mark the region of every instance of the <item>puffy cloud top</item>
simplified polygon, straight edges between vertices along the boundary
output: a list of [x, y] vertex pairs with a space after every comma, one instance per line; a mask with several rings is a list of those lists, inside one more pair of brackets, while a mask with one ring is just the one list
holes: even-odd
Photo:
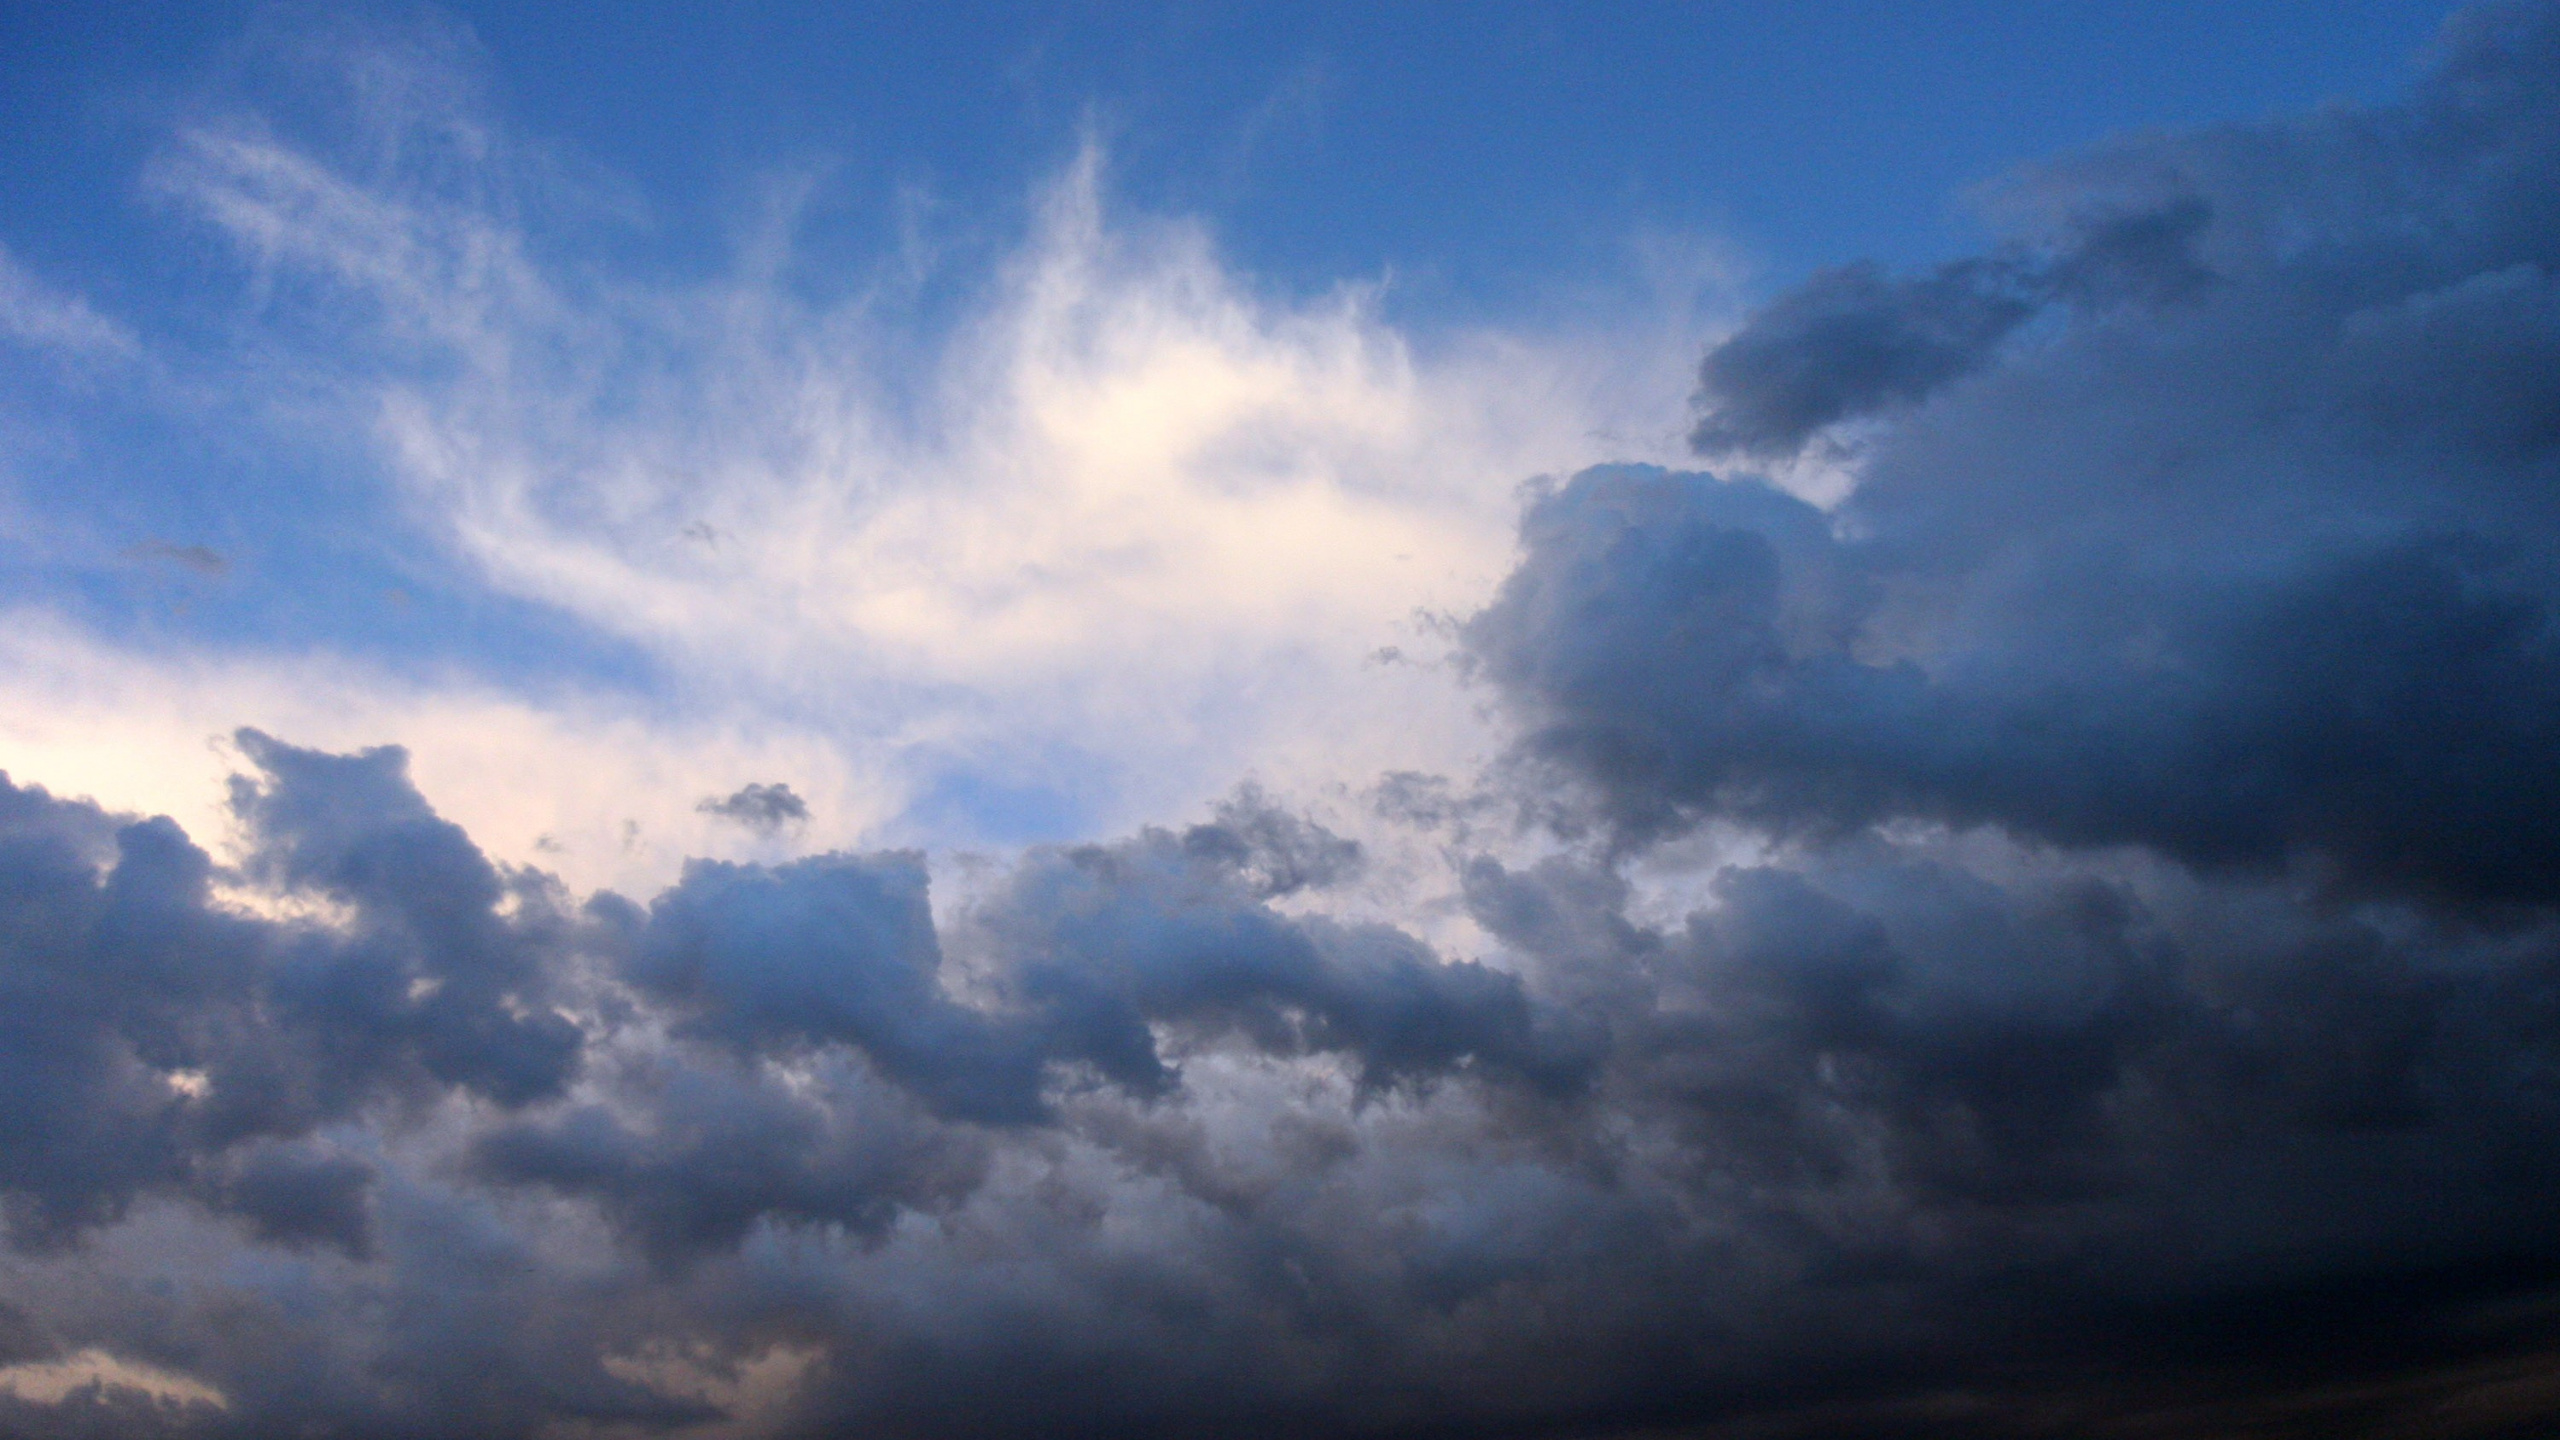
[[[2474, 14], [2455, 28], [2440, 67], [2403, 108], [2120, 145], [2044, 168], [2014, 185], [2014, 205], [2060, 227], [2049, 253], [1962, 260], [1917, 280], [1835, 271], [1776, 301], [1707, 357], [1702, 449], [1791, 450], [1837, 423], [1899, 405], [1894, 423], [1864, 444], [1855, 493], [1825, 513], [1749, 479], [1595, 470], [1536, 504], [1524, 525], [1525, 561], [1466, 635], [1488, 676], [1538, 724], [1535, 747], [1595, 783], [1617, 822], [1642, 830], [1717, 812], [1810, 833], [1898, 818], [1991, 825], [2070, 847], [2134, 845], [2212, 869], [2308, 866], [2352, 892], [2469, 904], [2547, 904], [2560, 880], [2560, 794], [2547, 781], [2560, 699], [2560, 531], [2550, 499], [2560, 466], [2560, 313], [2553, 29], [2540, 11]], [[2019, 329], [2039, 306], [2065, 301], [2051, 323]]]

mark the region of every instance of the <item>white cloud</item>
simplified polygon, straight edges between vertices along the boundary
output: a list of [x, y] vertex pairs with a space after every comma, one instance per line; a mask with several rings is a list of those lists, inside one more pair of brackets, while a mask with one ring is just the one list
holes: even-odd
[[1699, 266], [1614, 316], [1636, 323], [1569, 334], [1461, 334], [1420, 343], [1383, 318], [1379, 285], [1276, 300], [1226, 269], [1200, 225], [1110, 214], [1099, 153], [1090, 148], [1047, 191], [1020, 251], [988, 276], [965, 321], [926, 335], [877, 292], [832, 309], [798, 302], [770, 256], [721, 284], [688, 288], [547, 274], [508, 208], [485, 202], [504, 149], [474, 127], [487, 169], [471, 187], [357, 180], [251, 126], [197, 131], [158, 177], [271, 273], [318, 282], [344, 339], [396, 357], [389, 368], [339, 374], [415, 515], [501, 590], [557, 606], [645, 648], [678, 679], [674, 703], [811, 717], [859, 770], [900, 775], [911, 792], [971, 770], [1017, 789], [1074, 791], [1098, 828], [1164, 815], [1253, 772], [1359, 778], [1386, 768], [1455, 768], [1487, 744], [1473, 701], [1443, 678], [1371, 662], [1384, 646], [1428, 657], [1440, 647], [1416, 614], [1473, 608], [1509, 563], [1518, 483], [1609, 456], [1676, 452], [1697, 344]]
[[126, 327], [96, 312], [82, 297], [59, 290], [26, 270], [5, 247], [0, 247], [0, 332], [22, 345], [85, 361], [130, 359], [140, 353], [140, 343]]
[[685, 857], [763, 858], [776, 842], [696, 810], [702, 798], [731, 793], [748, 781], [788, 783], [811, 804], [811, 823], [794, 838], [813, 848], [857, 844], [896, 810], [903, 797], [888, 778], [864, 771], [825, 737], [757, 716], [701, 715], [671, 724], [597, 693], [525, 698], [461, 677], [419, 682], [331, 656], [176, 657], [129, 654], [39, 610], [0, 615], [0, 766], [12, 779], [133, 813], [167, 813], [208, 845], [229, 831], [223, 779], [245, 767], [225, 743], [231, 729], [251, 725], [299, 743], [344, 751], [383, 743], [406, 745], [422, 793], [498, 858], [552, 870], [581, 890], [605, 885], [644, 897], [671, 880]]

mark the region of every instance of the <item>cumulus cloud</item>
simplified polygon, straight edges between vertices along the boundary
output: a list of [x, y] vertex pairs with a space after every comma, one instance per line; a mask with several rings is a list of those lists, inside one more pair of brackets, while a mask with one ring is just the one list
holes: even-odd
[[[1668, 926], [1642, 919], [1628, 877], [1599, 853], [1466, 862], [1457, 897], [1491, 941], [1483, 961], [1449, 961], [1407, 934], [1303, 907], [1356, 878], [1337, 837], [1248, 793], [1203, 825], [1027, 854], [937, 921], [916, 855], [833, 855], [773, 866], [705, 862], [645, 905], [493, 867], [407, 785], [396, 751], [327, 755], [248, 735], [235, 802], [252, 843], [230, 883], [307, 904], [250, 910], [210, 895], [211, 865], [165, 820], [127, 821], [26, 788], [9, 790], [12, 1015], [7, 1295], [48, 1324], [32, 1354], [98, 1354], [229, 1408], [129, 1401], [177, 1431], [274, 1426], [519, 1433], [561, 1422], [710, 1425], [731, 1406], [785, 1435], [877, 1422], [916, 1435], [1245, 1426], [1282, 1408], [1299, 1434], [1430, 1423], [1570, 1427], [1743, 1416], [1827, 1434], [1921, 1405], [1913, 1366], [1989, 1378], [2028, 1355], [2055, 1375], [2112, 1375], [2146, 1404], [2201, 1403], [2219, 1381], [2181, 1347], [2211, 1335], [2217, 1365], [2365, 1375], [2384, 1349], [2412, 1368], [2511, 1364], [2550, 1261], [2554, 922], [2485, 930], [2416, 913], [2308, 907], [2284, 885], [2218, 880], [2169, 861], [2103, 864], [1986, 834], [1874, 836], [1717, 873], [1704, 903]], [[241, 1328], [284, 1341], [317, 1324], [289, 1378]], [[752, 1372], [782, 1388], [756, 1399], [685, 1377]], [[540, 1316], [541, 1344], [500, 1358], [488, 1337]], [[81, 1422], [76, 1406], [28, 1404], [35, 1433]], [[2041, 1405], [2113, 1403], [2078, 1381]]]
[[[2037, 208], [2073, 212], [2137, 188], [2182, 217], [2178, 243], [2211, 269], [2213, 283], [2128, 293], [2114, 310], [2074, 314], [1997, 362], [1967, 341], [1964, 383], [1935, 359], [1895, 396], [1919, 407], [1873, 440], [1853, 494], [1826, 513], [1738, 476], [1595, 470], [1536, 503], [1524, 526], [1525, 561], [1467, 633], [1483, 672], [1536, 723], [1533, 747], [1592, 783], [1615, 823], [1641, 830], [1715, 812], [1807, 834], [1900, 818], [2001, 827], [2067, 846], [2137, 845], [2213, 870], [2307, 868], [2351, 892], [2475, 904], [2550, 902], [2560, 808], [2538, 776], [2555, 743], [2553, 472], [2551, 278], [2553, 100], [2541, 12], [2491, 12], [2462, 21], [2442, 69], [2400, 110], [2141, 142], [2050, 166], [2017, 183]], [[1717, 353], [1778, 372], [1857, 377], [1843, 331], [1797, 323], [1801, 311], [1854, 316], [1853, 331], [1896, 330], [1951, 272], [1909, 289], [1824, 277], [1775, 302]], [[2466, 219], [2413, 234], [2410, 207]], [[1767, 432], [1798, 439], [1828, 400]]]
[[284, 896], [308, 895], [335, 908], [338, 925], [262, 921], [216, 902], [212, 860], [167, 819], [121, 822], [90, 806], [11, 785], [5, 792], [10, 872], [10, 1132], [5, 1191], [13, 1240], [53, 1245], [122, 1215], [139, 1194], [192, 1188], [278, 1238], [333, 1237], [360, 1249], [361, 1164], [271, 1148], [241, 1154], [251, 1142], [299, 1141], [381, 1096], [459, 1088], [507, 1107], [558, 1093], [577, 1063], [580, 1032], [545, 1003], [554, 969], [544, 961], [568, 924], [539, 885], [497, 872], [455, 827], [433, 817], [406, 782], [398, 751], [327, 757], [244, 732], [241, 742], [267, 769], [267, 784], [240, 782], [233, 803], [251, 838], [246, 870]]

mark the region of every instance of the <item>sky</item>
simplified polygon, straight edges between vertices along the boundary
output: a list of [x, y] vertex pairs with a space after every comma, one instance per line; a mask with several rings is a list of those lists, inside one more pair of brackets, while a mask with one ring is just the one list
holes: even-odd
[[1306, 6], [19, 6], [0, 16], [0, 1435], [415, 1436], [2528, 1436], [2560, 1417], [2560, 327], [2560, 5]]

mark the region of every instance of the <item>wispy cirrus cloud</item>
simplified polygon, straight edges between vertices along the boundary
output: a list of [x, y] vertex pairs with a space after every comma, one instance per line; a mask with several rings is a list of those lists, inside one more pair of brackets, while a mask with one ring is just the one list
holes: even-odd
[[[946, 769], [962, 751], [1024, 757], [1008, 784], [1037, 788], [1098, 764], [1131, 804], [1189, 800], [1256, 756], [1317, 743], [1364, 745], [1405, 766], [1470, 739], [1462, 705], [1418, 725], [1419, 689], [1385, 684], [1364, 659], [1414, 634], [1415, 613], [1462, 610], [1488, 591], [1508, 552], [1512, 482], [1599, 455], [1598, 434], [1652, 433], [1666, 455], [1677, 443], [1679, 387], [1619, 383], [1633, 353], [1693, 348], [1697, 323], [1685, 317], [1629, 337], [1451, 337], [1425, 355], [1381, 317], [1374, 286], [1291, 301], [1255, 295], [1190, 223], [1108, 215], [1101, 153], [1090, 145], [1039, 199], [1030, 233], [946, 332], [913, 335], [879, 289], [815, 308], [764, 272], [688, 288], [553, 273], [484, 177], [457, 190], [434, 164], [360, 178], [251, 126], [191, 131], [157, 172], [157, 184], [236, 242], [245, 258], [345, 325], [328, 338], [367, 358], [334, 378], [373, 433], [410, 513], [492, 584], [648, 649], [701, 690], [749, 688], [781, 705], [825, 708], [843, 740]], [[1164, 734], [1140, 766], [1125, 740], [1139, 726]], [[431, 140], [459, 128], [431, 115], [410, 123]], [[1200, 768], [1165, 772], [1169, 753], [1199, 757]]]
[[141, 343], [129, 328], [97, 312], [83, 297], [50, 284], [33, 274], [6, 247], [0, 247], [0, 333], [21, 345], [68, 360], [85, 363], [130, 361], [141, 353]]

